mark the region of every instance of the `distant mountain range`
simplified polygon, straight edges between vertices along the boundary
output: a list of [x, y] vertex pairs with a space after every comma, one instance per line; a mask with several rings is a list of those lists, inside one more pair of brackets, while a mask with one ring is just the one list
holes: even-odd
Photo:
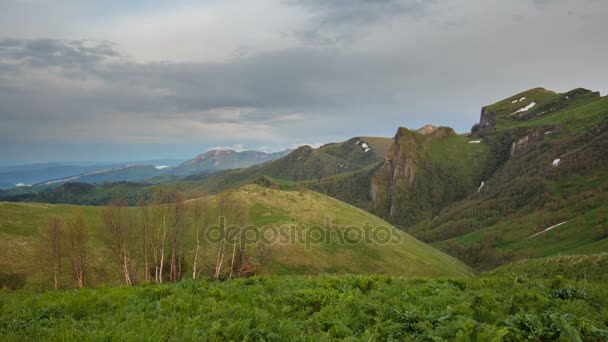
[[[185, 162], [163, 159], [140, 162], [110, 163], [84, 163], [80, 166], [76, 163], [46, 163], [0, 167], [0, 189], [9, 189], [17, 187], [25, 187], [36, 186], [40, 187], [58, 185], [69, 182], [96, 183], [127, 181], [142, 181], [150, 179], [151, 182], [163, 182], [205, 172], [213, 172], [238, 168], [245, 168], [277, 159], [286, 155], [292, 150], [270, 153], [255, 151], [244, 151], [240, 152], [225, 149], [211, 150]], [[27, 192], [24, 188], [19, 192]]]
[[187, 176], [203, 172], [212, 172], [232, 169], [247, 168], [254, 165], [261, 164], [281, 158], [288, 154], [293, 150], [286, 150], [273, 153], [269, 153], [257, 151], [236, 151], [228, 149], [219, 149], [215, 150], [211, 150], [205, 153], [199, 155], [192, 159], [182, 163], [176, 167], [168, 170], [172, 174], [179, 177]]

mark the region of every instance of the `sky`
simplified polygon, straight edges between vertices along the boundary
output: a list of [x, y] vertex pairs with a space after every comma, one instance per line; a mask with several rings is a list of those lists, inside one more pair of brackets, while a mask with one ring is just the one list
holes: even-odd
[[428, 124], [448, 126], [465, 133], [479, 118], [480, 108], [535, 86], [564, 92], [577, 86], [608, 93], [608, 47], [606, 43], [608, 0], [175, 0], [171, 1], [151, 0], [1, 0], [0, 7], [0, 165], [55, 161], [109, 161], [157, 159], [161, 158], [184, 159], [216, 147], [274, 151], [306, 144], [314, 146], [358, 136], [393, 136], [399, 126], [415, 128]]

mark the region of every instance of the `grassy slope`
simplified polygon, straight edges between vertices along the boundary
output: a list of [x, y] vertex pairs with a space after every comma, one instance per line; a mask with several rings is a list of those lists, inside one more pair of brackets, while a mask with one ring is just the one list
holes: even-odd
[[[533, 88], [483, 108], [487, 111], [495, 112], [497, 117], [496, 127], [498, 131], [510, 129], [516, 127], [527, 127], [557, 125], [568, 128], [574, 131], [584, 129], [600, 122], [606, 115], [606, 109], [608, 105], [608, 97], [601, 98], [599, 94], [580, 88], [564, 93], [557, 93], [541, 88]], [[533, 102], [537, 104], [526, 112], [511, 115], [516, 111]], [[523, 97], [527, 98], [523, 101], [512, 103], [512, 101]]]
[[[340, 231], [350, 225], [362, 225], [369, 221], [372, 226], [385, 226], [401, 240], [398, 244], [360, 244], [338, 243], [336, 239], [330, 242], [313, 245], [308, 252], [303, 243], [270, 245], [266, 249], [266, 258], [258, 263], [261, 274], [308, 274], [335, 273], [387, 274], [405, 276], [462, 276], [469, 275], [470, 271], [464, 264], [392, 227], [385, 222], [361, 210], [329, 197], [313, 192], [286, 192], [261, 188], [255, 185], [250, 185], [232, 192], [234, 198], [246, 202], [250, 212], [253, 224], [259, 227], [272, 226], [283, 232], [288, 230], [294, 221], [309, 225], [324, 225], [326, 217], [331, 218], [332, 228]], [[89, 224], [91, 259], [89, 276], [91, 284], [118, 284], [120, 280], [118, 266], [114, 263], [113, 256], [104, 244], [104, 230], [99, 221], [99, 207], [80, 207], [76, 206], [20, 203], [0, 203], [0, 274], [21, 274], [27, 277], [28, 286], [40, 286], [49, 282], [44, 273], [44, 262], [38, 256], [40, 236], [49, 218], [54, 215], [67, 217], [77, 210], [83, 210]], [[184, 247], [186, 258], [186, 270], [190, 269], [194, 235], [193, 230], [189, 228], [184, 236]], [[215, 254], [216, 244], [210, 244], [205, 247], [204, 263], [209, 270]], [[69, 267], [66, 259], [64, 283], [71, 283]]]
[[[473, 194], [464, 200], [445, 208], [435, 220], [420, 223], [411, 230], [412, 234], [456, 255], [474, 266], [487, 269], [509, 261], [527, 257], [539, 257], [562, 254], [598, 253], [608, 251], [608, 214], [607, 178], [608, 162], [605, 151], [608, 146], [608, 98], [602, 98], [584, 93], [579, 98], [571, 97], [564, 107], [547, 115], [522, 121], [508, 120], [499, 121], [495, 132], [482, 134], [484, 140], [493, 145], [493, 157], [500, 159], [496, 146], [498, 141], [503, 141], [507, 161], [488, 179], [482, 194]], [[512, 141], [516, 141], [527, 134], [530, 138], [530, 144], [512, 158], [508, 154]], [[564, 220], [568, 223], [533, 238], [528, 237]], [[554, 101], [569, 95], [541, 93], [546, 99], [537, 101]], [[522, 93], [489, 107], [511, 106], [510, 101], [527, 93]], [[558, 168], [551, 168], [552, 161], [561, 156], [562, 161]], [[487, 254], [482, 250], [491, 249], [498, 252]], [[503, 112], [509, 112], [513, 108], [506, 108]]]
[[552, 278], [558, 276], [563, 276], [569, 279], [608, 282], [608, 253], [600, 253], [602, 254], [557, 256], [525, 260], [503, 266], [488, 273], [490, 275], [522, 275], [535, 278]]
[[475, 279], [405, 279], [382, 277], [348, 276], [335, 277], [260, 277], [215, 283], [190, 281], [174, 284], [61, 291], [51, 291], [44, 293], [4, 293], [0, 298], [0, 327], [4, 340], [110, 340], [225, 341], [229, 340], [300, 341], [417, 341], [422, 340], [453, 341], [583, 341], [600, 341], [608, 339], [608, 290], [604, 284], [517, 279], [498, 277]]

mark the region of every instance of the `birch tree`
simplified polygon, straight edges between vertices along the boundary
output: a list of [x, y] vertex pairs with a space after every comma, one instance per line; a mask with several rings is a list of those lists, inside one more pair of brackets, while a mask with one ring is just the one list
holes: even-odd
[[134, 262], [133, 257], [134, 253], [133, 249], [134, 245], [132, 229], [132, 221], [127, 210], [126, 202], [121, 198], [116, 198], [101, 210], [101, 218], [104, 225], [110, 236], [109, 242], [109, 246], [119, 261], [124, 280], [126, 285], [130, 286], [134, 285]]
[[62, 253], [63, 225], [63, 221], [58, 217], [52, 217], [48, 222], [46, 232], [43, 237], [47, 252], [52, 265], [54, 288], [59, 289], [61, 285], [61, 271]]
[[201, 251], [201, 240], [205, 223], [203, 216], [206, 214], [206, 204], [201, 194], [197, 200], [195, 200], [192, 206], [193, 218], [193, 223], [195, 232], [196, 242], [193, 260], [193, 266], [192, 279], [197, 279], [199, 275], [200, 271], [198, 268], [199, 255]]
[[220, 241], [219, 240], [218, 254], [216, 258], [214, 280], [220, 279], [226, 253], [226, 245], [228, 242], [234, 245], [232, 247], [231, 269], [230, 278], [233, 274], [232, 269], [236, 260], [237, 246], [237, 241], [240, 241], [240, 234], [242, 227], [246, 224], [248, 215], [246, 208], [237, 198], [232, 198], [227, 194], [221, 194], [218, 199], [218, 205]]
[[144, 270], [144, 281], [148, 283], [150, 276], [149, 251], [150, 240], [149, 237], [149, 233], [151, 221], [150, 212], [150, 207], [143, 198], [140, 197], [138, 200], [138, 209], [140, 213], [141, 217], [142, 227], [142, 246]]
[[88, 237], [86, 231], [87, 224], [82, 212], [78, 212], [68, 223], [68, 240], [70, 245], [70, 249], [69, 253], [73, 269], [75, 282], [78, 288], [83, 288], [85, 285], [85, 274], [87, 250], [87, 245]]
[[175, 192], [172, 194], [171, 213], [172, 217], [171, 248], [170, 271], [170, 281], [174, 282], [179, 280], [181, 277], [181, 237], [183, 229], [185, 216], [184, 196], [180, 192]]

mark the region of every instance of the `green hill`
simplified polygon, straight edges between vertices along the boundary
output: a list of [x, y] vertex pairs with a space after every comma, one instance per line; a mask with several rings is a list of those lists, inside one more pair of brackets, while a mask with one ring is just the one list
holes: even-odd
[[[533, 89], [484, 108], [479, 124], [473, 134], [490, 148], [485, 169], [496, 169], [491, 173], [486, 173], [485, 185], [481, 191], [472, 193], [464, 199], [445, 207], [434, 217], [420, 222], [410, 229], [410, 233], [481, 269], [489, 269], [520, 258], [549, 256], [559, 254], [584, 254], [608, 251], [608, 176], [608, 110], [608, 98], [586, 90], [578, 89], [560, 95], [540, 89]], [[528, 114], [506, 115], [516, 107], [524, 105], [529, 99], [538, 103]], [[510, 103], [524, 96], [527, 100], [515, 103]]]
[[[469, 268], [460, 262], [396, 229], [380, 219], [338, 200], [313, 192], [288, 192], [266, 189], [253, 184], [228, 193], [230, 200], [240, 202], [247, 208], [256, 231], [269, 232], [285, 237], [294, 232], [303, 234], [301, 240], [290, 240], [286, 243], [265, 240], [263, 248], [259, 244], [248, 246], [246, 254], [258, 274], [279, 275], [302, 274], [382, 274], [404, 276], [465, 276], [470, 274]], [[3, 276], [22, 279], [28, 287], [46, 286], [50, 285], [40, 253], [41, 237], [49, 218], [55, 215], [66, 218], [76, 211], [82, 210], [89, 225], [90, 268], [88, 276], [91, 285], [120, 283], [120, 270], [105, 242], [108, 237], [100, 220], [100, 207], [21, 203], [0, 203], [0, 272]], [[195, 234], [191, 222], [191, 208], [197, 200], [187, 202], [187, 217], [183, 235], [183, 256], [184, 269], [191, 269]], [[218, 244], [211, 240], [204, 248], [205, 275], [211, 268]], [[205, 199], [205, 205], [211, 208], [206, 223], [215, 224], [217, 197]], [[379, 239], [362, 240], [368, 232], [389, 235], [392, 239], [386, 243]], [[70, 267], [65, 264], [64, 283], [71, 284]], [[136, 220], [131, 223], [139, 226], [136, 215]], [[356, 232], [361, 232], [361, 237], [357, 238]], [[307, 228], [302, 230], [300, 224]]]
[[532, 278], [552, 278], [560, 276], [570, 279], [587, 281], [608, 282], [608, 253], [600, 253], [602, 254], [580, 255], [562, 255], [543, 258], [528, 259], [506, 265], [498, 268], [487, 273], [489, 275], [511, 276], [516, 275], [520, 275]]
[[[399, 128], [393, 139], [364, 137], [356, 137], [344, 142], [328, 144], [316, 149], [304, 146], [275, 161], [243, 169], [200, 174], [177, 181], [167, 180], [167, 187], [178, 189], [191, 197], [201, 191], [215, 193], [253, 183], [269, 188], [287, 190], [314, 190], [372, 213], [481, 270], [486, 270], [523, 258], [570, 254], [600, 253], [608, 250], [608, 154], [608, 97], [601, 97], [598, 93], [579, 88], [565, 93], [558, 93], [536, 87], [482, 108], [480, 120], [469, 135], [461, 135], [446, 127], [426, 126], [418, 130]], [[84, 204], [103, 204], [119, 193], [134, 204], [138, 196], [149, 197], [156, 186], [152, 184], [117, 183], [89, 187], [69, 186], [31, 193], [3, 193], [3, 200]]]

